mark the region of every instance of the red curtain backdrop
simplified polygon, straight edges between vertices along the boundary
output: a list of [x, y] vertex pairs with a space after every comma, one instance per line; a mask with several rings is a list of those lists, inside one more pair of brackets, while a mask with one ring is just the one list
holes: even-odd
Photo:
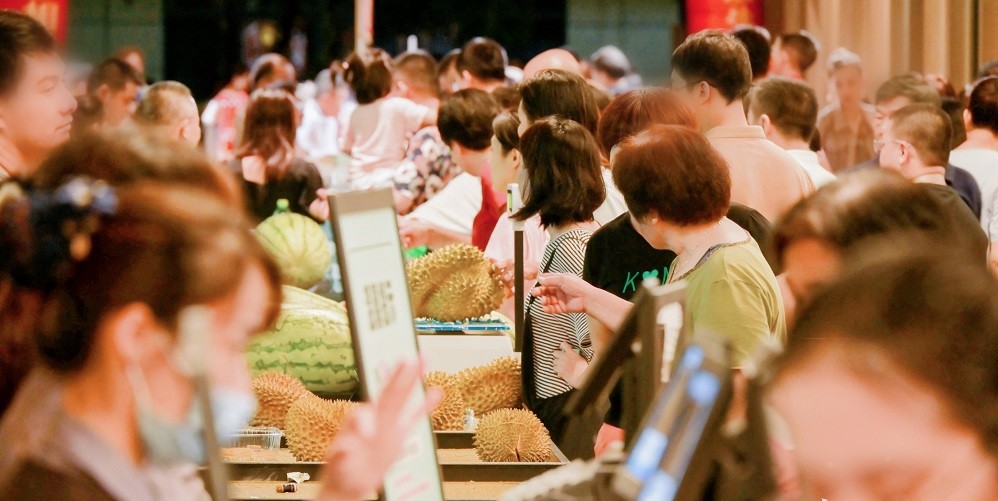
[[50, 30], [56, 37], [59, 41], [64, 41], [66, 36], [67, 14], [69, 0], [0, 0], [0, 9], [9, 9], [23, 12], [35, 18]]
[[764, 20], [763, 11], [763, 0], [686, 0], [687, 33], [692, 34], [705, 29], [729, 29], [740, 24], [763, 25]]

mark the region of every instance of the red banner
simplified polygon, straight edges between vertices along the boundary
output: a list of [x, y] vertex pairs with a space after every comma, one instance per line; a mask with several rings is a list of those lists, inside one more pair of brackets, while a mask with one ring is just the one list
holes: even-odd
[[764, 17], [763, 0], [686, 0], [687, 33], [692, 34], [705, 29], [722, 29], [726, 30], [740, 24], [763, 25]]
[[36, 19], [52, 32], [59, 41], [65, 40], [68, 17], [67, 13], [69, 0], [0, 0], [0, 9], [9, 9], [22, 12]]

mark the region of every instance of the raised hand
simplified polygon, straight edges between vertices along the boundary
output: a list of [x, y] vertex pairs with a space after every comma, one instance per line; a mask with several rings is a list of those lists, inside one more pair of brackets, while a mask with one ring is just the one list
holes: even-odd
[[554, 314], [581, 313], [586, 312], [585, 298], [591, 286], [579, 277], [571, 274], [542, 274], [538, 279], [538, 286], [529, 291], [543, 306], [546, 313]]
[[432, 411], [442, 399], [444, 393], [438, 388], [430, 388], [426, 393], [426, 398], [416, 409], [405, 412], [406, 405], [422, 379], [423, 365], [415, 361], [399, 363], [376, 402], [365, 403], [347, 417], [341, 429], [327, 451], [326, 464], [323, 468], [323, 486], [317, 499], [323, 501], [352, 501], [362, 499], [377, 492], [381, 487], [385, 474], [400, 456], [408, 435], [417, 422]]

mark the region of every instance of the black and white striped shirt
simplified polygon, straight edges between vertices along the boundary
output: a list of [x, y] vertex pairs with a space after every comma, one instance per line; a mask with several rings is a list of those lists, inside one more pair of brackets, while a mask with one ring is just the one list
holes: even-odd
[[[562, 342], [566, 341], [587, 360], [591, 360], [593, 355], [587, 316], [581, 313], [567, 314], [546, 314], [541, 303], [527, 298], [526, 315], [530, 318], [533, 343], [533, 356], [535, 380], [534, 385], [537, 398], [550, 398], [570, 391], [572, 387], [555, 372], [553, 366], [553, 353], [559, 350]], [[546, 273], [568, 273], [582, 276], [585, 251], [593, 231], [582, 229], [576, 229], [565, 232], [549, 242], [546, 246], [541, 265], [548, 265], [540, 271]]]

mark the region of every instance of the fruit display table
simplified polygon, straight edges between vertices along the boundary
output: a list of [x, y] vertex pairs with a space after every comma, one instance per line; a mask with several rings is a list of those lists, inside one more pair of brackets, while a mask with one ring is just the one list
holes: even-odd
[[493, 332], [477, 332], [473, 334], [459, 333], [421, 333], [418, 337], [420, 352], [426, 359], [429, 371], [441, 371], [449, 373], [456, 373], [469, 368], [486, 365], [499, 358], [517, 356], [513, 351], [513, 345], [511, 339], [501, 331]]
[[[437, 454], [443, 476], [445, 497], [449, 499], [478, 500], [496, 499], [500, 495], [518, 484], [568, 463], [567, 459], [555, 445], [551, 443], [551, 456], [547, 462], [523, 463], [490, 463], [479, 460], [475, 452], [472, 433], [458, 432], [436, 432], [438, 449]], [[250, 499], [267, 500], [275, 499], [288, 500], [306, 500], [316, 498], [318, 491], [322, 462], [297, 462], [289, 459], [283, 448], [280, 452], [268, 454], [265, 461], [241, 460], [226, 461], [230, 468], [230, 497], [234, 500]], [[308, 473], [312, 480], [298, 486], [298, 490], [293, 493], [277, 493], [277, 487], [285, 483], [289, 472]]]

